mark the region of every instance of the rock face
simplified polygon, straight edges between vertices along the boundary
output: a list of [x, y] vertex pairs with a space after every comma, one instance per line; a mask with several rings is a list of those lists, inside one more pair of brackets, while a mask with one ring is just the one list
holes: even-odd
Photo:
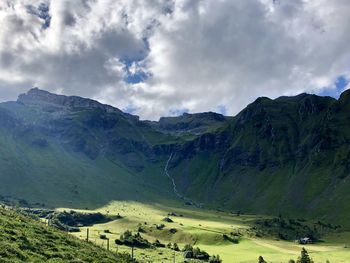
[[[274, 100], [267, 98], [259, 98], [234, 117], [227, 117], [214, 113], [184, 114], [178, 117], [165, 117], [156, 122], [142, 121], [136, 116], [125, 113], [116, 108], [88, 99], [72, 96], [57, 95], [36, 88], [19, 96], [17, 102], [4, 103], [0, 104], [0, 137], [13, 138], [17, 142], [29, 144], [26, 150], [51, 152], [55, 149], [63, 149], [65, 154], [87, 158], [92, 165], [102, 162], [117, 164], [120, 170], [141, 176], [143, 183], [152, 184], [153, 190], [159, 188], [160, 181], [166, 179], [162, 172], [167, 160], [172, 156], [168, 167], [179, 192], [195, 201], [222, 208], [261, 213], [287, 213], [301, 215], [305, 214], [326, 216], [343, 211], [350, 211], [347, 200], [350, 196], [348, 175], [350, 171], [350, 98], [349, 91], [344, 92], [338, 100], [328, 97], [303, 94], [293, 97], [281, 97]], [[28, 173], [32, 173], [44, 165], [37, 162]], [[172, 187], [163, 182], [162, 188], [171, 194]], [[334, 216], [336, 221], [341, 221], [340, 216]], [[76, 162], [82, 165], [82, 159]], [[158, 169], [156, 175], [152, 169]]]
[[64, 108], [86, 108], [93, 109], [91, 108], [101, 109], [107, 112], [116, 112], [121, 113], [121, 111], [115, 108], [108, 105], [104, 105], [96, 101], [89, 99], [79, 97], [75, 96], [67, 96], [54, 94], [37, 88], [33, 88], [26, 93], [19, 95], [17, 102], [27, 105], [49, 105], [60, 106]]
[[176, 117], [161, 117], [158, 122], [153, 122], [154, 126], [155, 127], [164, 132], [177, 133], [185, 133], [200, 134], [209, 130], [213, 128], [221, 126], [225, 124], [230, 118], [217, 113], [211, 112], [204, 112], [206, 113], [189, 114], [185, 112], [182, 116]]

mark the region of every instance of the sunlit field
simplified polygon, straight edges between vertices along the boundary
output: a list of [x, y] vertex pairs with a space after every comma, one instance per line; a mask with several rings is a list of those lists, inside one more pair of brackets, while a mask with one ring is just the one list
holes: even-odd
[[[109, 239], [110, 250], [121, 252], [131, 253], [131, 247], [117, 246], [115, 242], [125, 230], [129, 230], [136, 233], [141, 226], [145, 233], [141, 233], [142, 237], [151, 242], [158, 240], [166, 245], [170, 243], [177, 243], [181, 249], [186, 244], [190, 244], [206, 251], [211, 255], [219, 255], [224, 262], [256, 262], [261, 254], [267, 262], [287, 262], [291, 259], [296, 260], [303, 246], [294, 242], [252, 237], [247, 230], [259, 216], [249, 215], [236, 215], [222, 212], [199, 209], [173, 204], [169, 206], [158, 204], [146, 204], [122, 201], [124, 202], [113, 202], [106, 206], [93, 211], [79, 210], [89, 212], [99, 212], [111, 215], [120, 214], [123, 218], [103, 224], [95, 225], [89, 228], [89, 240], [107, 249], [107, 240], [100, 239], [101, 233]], [[350, 262], [350, 232], [334, 233], [323, 238], [324, 242], [305, 246], [309, 253], [315, 262]], [[175, 262], [183, 262], [183, 253], [166, 248], [144, 249], [134, 248], [134, 257], [141, 262]], [[234, 231], [242, 233], [238, 245], [224, 239], [222, 234], [228, 234]], [[80, 232], [72, 234], [82, 239], [86, 239], [87, 227], [82, 227]], [[174, 221], [171, 223], [162, 221], [170, 212], [177, 216], [168, 216]], [[165, 224], [164, 228], [159, 230], [155, 227], [160, 224]], [[176, 229], [176, 233], [171, 233], [169, 229]]]

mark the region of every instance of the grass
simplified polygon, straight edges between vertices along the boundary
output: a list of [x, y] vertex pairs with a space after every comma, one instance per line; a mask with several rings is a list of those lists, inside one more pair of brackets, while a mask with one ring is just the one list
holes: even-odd
[[38, 207], [38, 203], [43, 204], [47, 207], [56, 207], [69, 206], [83, 208], [95, 208], [114, 200], [156, 200], [161, 196], [162, 198], [171, 197], [171, 185], [169, 181], [163, 174], [163, 168], [157, 163], [149, 163], [141, 173], [135, 172], [116, 160], [99, 157], [95, 160], [90, 159], [81, 153], [68, 151], [52, 139], [47, 138], [48, 146], [44, 148], [35, 147], [19, 138], [8, 135], [0, 129], [0, 176], [1, 180], [0, 191], [2, 197], [21, 198], [31, 205]]
[[42, 222], [37, 219], [32, 218], [11, 210], [0, 208], [0, 262], [7, 262], [11, 263], [18, 262], [107, 262], [131, 262], [127, 256], [116, 254], [100, 248], [93, 243], [82, 241], [66, 233], [47, 226]]
[[[182, 248], [185, 244], [190, 243], [206, 251], [211, 255], [219, 254], [224, 262], [256, 262], [260, 254], [269, 262], [286, 262], [290, 259], [298, 259], [302, 246], [294, 242], [277, 240], [265, 238], [251, 238], [245, 230], [249, 228], [257, 218], [265, 218], [260, 216], [250, 215], [237, 216], [229, 213], [200, 209], [179, 205], [175, 203], [170, 204], [143, 204], [138, 202], [116, 201], [93, 211], [112, 214], [120, 213], [125, 218], [103, 224], [98, 224], [90, 228], [90, 240], [101, 246], [106, 246], [106, 241], [98, 237], [108, 229], [107, 237], [111, 239], [111, 246], [113, 250], [124, 251], [130, 253], [131, 249], [124, 246], [117, 246], [113, 243], [126, 229], [136, 232], [140, 224], [147, 232], [140, 234], [152, 243], [157, 239], [165, 244], [176, 242]], [[339, 263], [350, 261], [350, 249], [344, 246], [350, 247], [350, 232], [334, 233], [324, 237], [324, 242], [312, 245], [305, 245], [315, 262], [324, 262], [328, 260]], [[166, 248], [158, 248], [156, 249], [135, 249], [135, 256], [141, 262], [172, 262], [174, 252]], [[228, 234], [233, 231], [239, 231], [243, 233], [237, 245], [224, 240], [222, 234]], [[161, 221], [170, 211], [182, 216], [171, 216], [173, 224]], [[79, 233], [72, 233], [82, 239], [86, 238], [86, 227], [83, 227]], [[183, 262], [182, 252], [175, 252], [176, 262]], [[165, 228], [157, 231], [155, 224], [165, 223]], [[174, 235], [168, 231], [172, 228], [178, 229]]]

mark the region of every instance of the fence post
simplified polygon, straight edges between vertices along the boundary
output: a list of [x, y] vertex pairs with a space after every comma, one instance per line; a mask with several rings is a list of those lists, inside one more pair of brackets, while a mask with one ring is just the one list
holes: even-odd
[[88, 243], [89, 239], [89, 228], [87, 228], [87, 233], [86, 240]]
[[109, 251], [109, 238], [107, 238], [107, 251]]
[[132, 252], [131, 250], [132, 254], [131, 252], [132, 261], [134, 261], [134, 247], [132, 245]]

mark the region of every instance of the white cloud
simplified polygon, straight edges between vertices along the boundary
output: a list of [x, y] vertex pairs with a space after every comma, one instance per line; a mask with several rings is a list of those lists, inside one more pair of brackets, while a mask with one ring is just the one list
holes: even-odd
[[[224, 109], [229, 114], [234, 114], [258, 96], [270, 96], [291, 95], [303, 92], [319, 92], [327, 86], [332, 86], [338, 76], [343, 75], [350, 79], [350, 36], [347, 31], [350, 26], [350, 4], [348, 0], [319, 1], [257, 0], [253, 1], [207, 0], [149, 0], [101, 0], [53, 1], [14, 0], [0, 2], [0, 96], [3, 100], [14, 99], [15, 94], [24, 91], [34, 85], [53, 91], [96, 98], [121, 108], [133, 108], [143, 118], [154, 118], [184, 109], [193, 112]], [[28, 12], [28, 4], [38, 8], [40, 3], [49, 3], [51, 20], [48, 28], [43, 27], [45, 20]], [[134, 75], [140, 73], [147, 75], [148, 79], [143, 82], [134, 84], [124, 82], [128, 74]]]

